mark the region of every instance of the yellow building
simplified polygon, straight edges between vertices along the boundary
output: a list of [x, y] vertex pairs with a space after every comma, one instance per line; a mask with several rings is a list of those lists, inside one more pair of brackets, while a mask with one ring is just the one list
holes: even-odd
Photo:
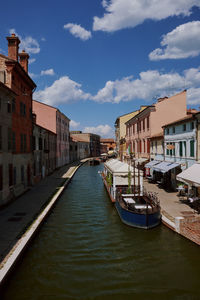
[[126, 154], [126, 138], [125, 140], [126, 134], [126, 127], [125, 123], [132, 118], [137, 114], [146, 108], [148, 106], [141, 106], [139, 110], [134, 111], [130, 113], [128, 113], [118, 117], [115, 122], [115, 127], [116, 145], [116, 150], [118, 154], [118, 157], [123, 161]]

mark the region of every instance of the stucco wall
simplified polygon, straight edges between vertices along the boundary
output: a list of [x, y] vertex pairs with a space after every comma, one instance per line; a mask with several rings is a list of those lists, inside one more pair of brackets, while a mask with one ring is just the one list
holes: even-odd
[[48, 129], [53, 132], [56, 133], [56, 108], [44, 104], [33, 100], [33, 113], [37, 114], [36, 115], [36, 123], [41, 126]]
[[[182, 169], [188, 168], [194, 164], [196, 160], [196, 121], [194, 120], [189, 120], [179, 124], [171, 125], [165, 129], [164, 142], [165, 140], [165, 160], [168, 161], [174, 161], [181, 162]], [[174, 149], [175, 154], [169, 155], [171, 154], [167, 154], [166, 147], [167, 143], [173, 143], [175, 146], [175, 151]], [[190, 157], [190, 141], [194, 139], [194, 157]], [[180, 147], [179, 142], [185, 142], [185, 145], [183, 144], [182, 156], [180, 158], [179, 147]], [[195, 123], [194, 124], [194, 128], [192, 130], [191, 127], [191, 122]], [[183, 125], [187, 126], [185, 131], [183, 131]], [[169, 130], [169, 134], [167, 134], [167, 129]], [[175, 131], [175, 133], [173, 133], [173, 132], [173, 127]], [[185, 150], [185, 146], [186, 144], [186, 148]]]
[[[197, 135], [197, 144], [198, 142], [197, 147], [197, 159], [200, 163], [200, 124], [199, 123], [197, 129], [198, 127]], [[200, 120], [199, 121], [200, 123]]]
[[180, 93], [169, 98], [163, 100], [155, 104], [155, 111], [152, 111], [151, 114], [150, 120], [151, 136], [154, 135], [159, 134], [162, 128], [162, 126], [175, 121], [182, 118], [187, 115], [186, 114], [187, 110], [186, 103], [186, 91], [184, 91]]

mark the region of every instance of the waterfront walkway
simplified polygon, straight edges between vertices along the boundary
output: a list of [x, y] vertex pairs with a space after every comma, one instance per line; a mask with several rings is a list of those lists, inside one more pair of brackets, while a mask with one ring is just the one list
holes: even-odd
[[160, 201], [162, 217], [162, 222], [170, 228], [176, 232], [180, 234], [194, 242], [200, 246], [200, 215], [195, 211], [190, 206], [178, 196], [178, 192], [169, 192], [164, 189], [159, 187], [158, 184], [150, 183], [145, 179], [144, 182], [144, 187], [149, 191], [157, 193]]
[[5, 207], [0, 209], [0, 265], [5, 257], [18, 241], [26, 230], [46, 206], [52, 198], [56, 191], [68, 180], [70, 180], [71, 176], [76, 168], [81, 164], [79, 163], [75, 163], [64, 166], [57, 170], [52, 174], [42, 180], [28, 191], [14, 201], [10, 203]]

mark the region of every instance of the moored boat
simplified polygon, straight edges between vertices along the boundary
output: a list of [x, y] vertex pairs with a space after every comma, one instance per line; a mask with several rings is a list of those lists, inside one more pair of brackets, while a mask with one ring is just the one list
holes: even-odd
[[160, 224], [161, 218], [160, 210], [160, 206], [158, 201], [155, 195], [152, 195], [152, 199], [145, 191], [142, 192], [144, 193], [140, 196], [136, 196], [133, 194], [121, 194], [115, 203], [115, 206], [120, 217], [122, 222], [130, 226], [139, 228], [148, 229], [155, 227]]
[[104, 164], [104, 171], [102, 172], [102, 176], [104, 184], [111, 200], [114, 203], [121, 220], [124, 224], [134, 227], [148, 229], [152, 228], [160, 224], [161, 216], [160, 211], [160, 207], [158, 199], [156, 195], [152, 193], [146, 191], [143, 187], [143, 172], [137, 168], [131, 166], [116, 159], [114, 159], [109, 161]]

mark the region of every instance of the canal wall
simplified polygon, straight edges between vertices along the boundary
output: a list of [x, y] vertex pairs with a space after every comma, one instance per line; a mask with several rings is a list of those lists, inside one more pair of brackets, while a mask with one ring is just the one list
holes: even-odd
[[191, 216], [192, 217], [183, 218], [180, 222], [180, 234], [185, 237], [189, 239], [195, 243], [199, 245], [200, 245], [200, 216], [196, 217], [198, 216], [193, 217]]
[[50, 212], [67, 186], [74, 175], [80, 166], [88, 160], [89, 159], [85, 159], [78, 163], [76, 164], [78, 165], [70, 166], [67, 171], [67, 172], [62, 175], [63, 181], [62, 185], [57, 188], [54, 194], [48, 203], [45, 207], [39, 214], [35, 220], [33, 220], [31, 224], [21, 237], [12, 248], [6, 256], [0, 263], [0, 287], [1, 287], [20, 258], [29, 245], [31, 241]]
[[169, 228], [175, 232], [190, 240], [198, 245], [200, 245], [200, 216], [194, 214], [189, 214], [186, 216], [182, 216], [176, 217], [174, 218], [170, 216], [164, 211], [162, 211], [162, 223]]

